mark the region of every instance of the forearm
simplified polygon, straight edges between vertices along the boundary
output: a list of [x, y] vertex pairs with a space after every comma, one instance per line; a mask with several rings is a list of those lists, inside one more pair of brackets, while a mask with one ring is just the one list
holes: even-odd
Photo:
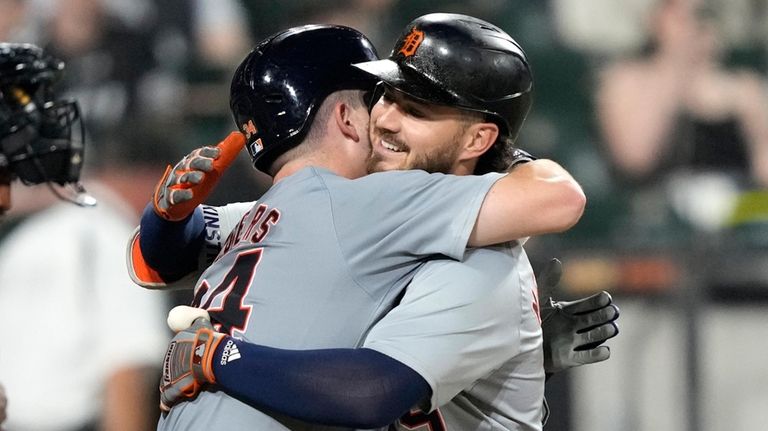
[[204, 245], [205, 225], [201, 209], [198, 207], [191, 216], [181, 221], [167, 221], [157, 215], [150, 204], [145, 209], [141, 219], [139, 242], [141, 253], [145, 262], [162, 276], [165, 281], [169, 282], [177, 280], [197, 269], [200, 254]]
[[498, 181], [490, 190], [484, 201], [469, 241], [470, 246], [484, 246], [542, 234], [562, 232], [573, 226], [580, 218], [583, 213], [586, 199], [582, 189], [569, 173], [558, 164], [550, 160], [536, 160], [516, 166], [507, 176]]
[[[422, 377], [410, 368], [387, 356], [370, 349], [332, 349], [299, 351], [270, 348], [228, 338], [219, 345], [213, 360], [217, 384], [227, 393], [256, 408], [264, 408], [302, 420], [321, 424], [369, 429], [389, 425], [420, 401], [430, 396], [430, 387]], [[237, 345], [240, 357], [221, 366], [221, 355], [227, 350], [230, 340]]]

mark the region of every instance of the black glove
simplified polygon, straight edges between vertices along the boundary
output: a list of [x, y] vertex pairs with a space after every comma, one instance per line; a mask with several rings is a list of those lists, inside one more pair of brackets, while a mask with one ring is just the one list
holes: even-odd
[[619, 316], [619, 308], [612, 303], [612, 297], [606, 292], [602, 291], [589, 297], [573, 301], [556, 301], [551, 298], [551, 292], [558, 283], [562, 274], [562, 265], [559, 260], [553, 258], [536, 279], [541, 298], [545, 298], [541, 310], [544, 351], [544, 365], [546, 373], [550, 375], [577, 366], [604, 361], [610, 357], [610, 348], [602, 345], [605, 341], [617, 335], [619, 331], [615, 322]]
[[526, 151], [518, 148], [514, 148], [510, 162], [507, 170], [510, 171], [515, 167], [520, 164], [525, 163], [532, 161], [537, 160], [537, 158]]

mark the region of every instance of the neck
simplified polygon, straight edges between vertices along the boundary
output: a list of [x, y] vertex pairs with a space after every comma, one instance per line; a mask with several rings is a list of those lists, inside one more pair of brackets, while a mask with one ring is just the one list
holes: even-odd
[[273, 177], [273, 184], [277, 183], [283, 179], [294, 174], [305, 167], [314, 166], [318, 165], [307, 159], [299, 159], [290, 161], [284, 164]]
[[474, 171], [477, 164], [477, 158], [471, 159], [458, 161], [448, 173], [459, 176], [472, 175]]

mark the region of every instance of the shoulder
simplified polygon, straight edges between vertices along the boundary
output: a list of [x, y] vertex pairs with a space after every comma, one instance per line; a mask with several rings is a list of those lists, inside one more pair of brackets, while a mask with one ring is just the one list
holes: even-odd
[[467, 249], [463, 261], [457, 261], [450, 259], [438, 259], [429, 261], [418, 270], [413, 282], [421, 280], [431, 280], [458, 286], [466, 291], [470, 286], [474, 290], [492, 290], [498, 287], [502, 281], [507, 280], [512, 274], [516, 274], [516, 266], [522, 256], [523, 249], [515, 243], [488, 247]]

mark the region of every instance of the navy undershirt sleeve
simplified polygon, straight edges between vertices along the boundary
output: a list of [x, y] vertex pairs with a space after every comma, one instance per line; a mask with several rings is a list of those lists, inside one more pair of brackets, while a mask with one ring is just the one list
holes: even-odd
[[167, 221], [156, 214], [151, 203], [144, 210], [141, 218], [139, 244], [143, 258], [147, 264], [160, 274], [164, 281], [171, 282], [178, 280], [197, 269], [199, 256], [204, 246], [205, 222], [200, 206], [186, 219], [179, 221]]
[[400, 362], [374, 350], [364, 348], [352, 349], [290, 350], [278, 349], [252, 344], [228, 337], [217, 347], [213, 367], [217, 383], [226, 393], [256, 408], [263, 408], [309, 422], [328, 425], [368, 429], [386, 426], [394, 422], [413, 407], [431, 396], [431, 387], [418, 373]]

